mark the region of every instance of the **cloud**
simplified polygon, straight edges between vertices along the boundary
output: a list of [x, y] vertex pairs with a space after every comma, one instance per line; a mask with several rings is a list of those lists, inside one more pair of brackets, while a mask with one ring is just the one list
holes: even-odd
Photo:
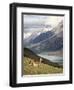
[[50, 16], [36, 15], [24, 15], [23, 18], [23, 25], [24, 33], [33, 32], [38, 32], [43, 30], [44, 29], [48, 29], [49, 30], [57, 25], [63, 18], [63, 16]]
[[48, 17], [45, 16], [37, 15], [25, 15], [23, 16], [24, 24], [30, 24], [28, 23], [32, 24], [30, 23], [34, 24], [37, 23], [35, 24], [39, 23], [42, 23], [46, 21], [44, 20]]

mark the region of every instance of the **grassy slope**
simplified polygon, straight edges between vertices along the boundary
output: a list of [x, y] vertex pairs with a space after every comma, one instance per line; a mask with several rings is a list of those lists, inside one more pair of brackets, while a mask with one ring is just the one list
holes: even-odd
[[38, 66], [40, 67], [35, 67], [31, 65], [29, 65], [29, 61], [33, 59], [26, 57], [24, 57], [23, 60], [23, 74], [25, 75], [29, 75], [42, 74], [52, 74], [59, 73], [63, 73], [63, 68], [61, 67], [56, 67], [46, 64], [42, 63]]

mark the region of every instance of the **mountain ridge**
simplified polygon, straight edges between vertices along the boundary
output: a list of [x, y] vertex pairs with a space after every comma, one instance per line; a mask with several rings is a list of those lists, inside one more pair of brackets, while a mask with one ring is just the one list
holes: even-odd
[[[28, 43], [27, 44], [24, 40], [25, 44], [26, 45], [23, 45], [30, 49], [34, 52], [37, 53], [35, 52], [39, 53], [43, 51], [47, 51], [47, 50], [51, 51], [60, 50], [62, 47], [63, 49], [63, 22], [60, 22], [53, 30], [45, 32], [46, 33], [42, 33], [36, 37], [36, 35], [34, 35], [35, 37], [34, 39], [34, 36], [32, 40], [31, 37], [29, 42], [27, 39]], [[54, 32], [53, 33], [53, 31], [54, 31]]]

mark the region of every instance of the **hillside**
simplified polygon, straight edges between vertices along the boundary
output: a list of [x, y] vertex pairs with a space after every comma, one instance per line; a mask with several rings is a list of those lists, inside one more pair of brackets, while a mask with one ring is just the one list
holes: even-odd
[[[63, 73], [63, 67], [56, 63], [54, 63], [44, 58], [37, 56], [36, 54], [27, 48], [24, 48], [24, 52], [23, 63], [23, 75], [28, 75], [41, 74], [46, 74], [59, 73]], [[29, 64], [29, 62], [34, 60], [39, 61], [40, 59], [41, 58], [42, 58], [43, 62], [42, 60], [42, 64], [41, 62], [38, 67], [35, 67]]]
[[23, 60], [23, 75], [31, 75], [44, 74], [52, 74], [63, 73], [63, 68], [61, 67], [55, 67], [52, 65], [50, 65], [43, 63], [40, 64], [39, 67], [35, 67], [31, 65], [29, 65], [29, 61], [33, 59], [26, 57], [24, 57]]
[[27, 48], [24, 48], [24, 57], [29, 57], [27, 58], [33, 59], [37, 61], [41, 60], [40, 59], [41, 57], [43, 61], [42, 62], [42, 63], [50, 65], [57, 67], [63, 67], [57, 63], [54, 63], [42, 57], [36, 55], [34, 52]]

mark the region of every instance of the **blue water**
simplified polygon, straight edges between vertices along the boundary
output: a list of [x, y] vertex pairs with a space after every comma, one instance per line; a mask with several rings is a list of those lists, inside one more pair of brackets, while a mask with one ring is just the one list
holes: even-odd
[[46, 54], [42, 53], [41, 53], [37, 55], [41, 57], [42, 57], [51, 61], [52, 62], [60, 64], [58, 65], [63, 65], [63, 57], [59, 56], [48, 55], [45, 53]]

